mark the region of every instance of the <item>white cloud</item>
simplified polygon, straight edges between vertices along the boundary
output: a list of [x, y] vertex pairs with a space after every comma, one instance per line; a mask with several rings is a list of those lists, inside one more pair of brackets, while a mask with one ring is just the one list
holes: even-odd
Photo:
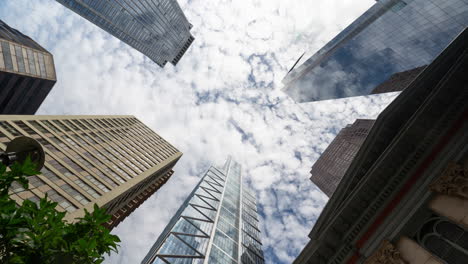
[[342, 127], [358, 118], [374, 118], [394, 98], [395, 94], [354, 98], [297, 105], [281, 91], [281, 80], [303, 50], [315, 51], [369, 7], [374, 1], [329, 0], [325, 1], [282, 0], [246, 1], [180, 1], [182, 7], [192, 24], [195, 41], [176, 67], [169, 65], [162, 69], [137, 52], [52, 0], [10, 0], [0, 3], [0, 15], [5, 22], [31, 36], [53, 53], [59, 80], [40, 109], [39, 114], [131, 114], [136, 116], [184, 153], [168, 183], [114, 230], [123, 240], [119, 255], [111, 255], [107, 263], [139, 263], [191, 189], [211, 163], [222, 164], [229, 153], [242, 164], [244, 174], [257, 193], [262, 215], [263, 242], [268, 263], [290, 263], [308, 240], [307, 235], [327, 200], [309, 180], [310, 167]]

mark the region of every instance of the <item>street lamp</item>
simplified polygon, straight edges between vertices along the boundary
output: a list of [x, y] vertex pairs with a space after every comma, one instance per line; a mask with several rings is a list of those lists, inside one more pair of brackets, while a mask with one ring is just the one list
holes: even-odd
[[39, 171], [43, 168], [45, 160], [45, 154], [43, 149], [39, 142], [32, 138], [24, 136], [22, 136], [14, 139], [7, 144], [6, 151], [0, 151], [0, 161], [3, 165], [8, 166], [12, 165], [15, 161], [21, 163], [25, 161], [28, 156], [29, 156], [31, 160], [36, 166], [36, 170]]

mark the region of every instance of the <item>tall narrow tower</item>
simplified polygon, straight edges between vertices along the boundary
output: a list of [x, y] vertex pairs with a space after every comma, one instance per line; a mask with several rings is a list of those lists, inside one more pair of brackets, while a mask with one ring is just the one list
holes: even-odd
[[16, 116], [3, 115], [0, 118], [0, 148], [5, 149], [7, 143], [18, 136], [26, 136], [36, 139], [44, 148], [46, 155], [46, 161], [41, 175], [29, 177], [30, 189], [25, 191], [19, 184], [14, 184], [11, 189], [11, 197], [19, 203], [26, 199], [36, 202], [47, 194], [48, 198], [58, 203], [57, 209], [67, 212], [65, 219], [71, 221], [84, 215], [84, 208], [91, 212], [95, 203], [101, 207], [106, 208], [107, 212], [112, 215], [111, 221], [107, 223], [107, 227], [112, 228], [118, 224], [167, 181], [173, 173], [172, 169], [182, 154], [166, 141], [147, 127], [133, 116]]
[[176, 213], [142, 262], [144, 264], [182, 263], [186, 264], [199, 263], [239, 263], [258, 264], [264, 263], [258, 220], [257, 208], [254, 194], [242, 183], [241, 166], [237, 163], [228, 158], [223, 168], [210, 168]]
[[118, 1], [96, 0], [56, 0], [60, 3], [119, 39], [142, 53], [162, 67], [169, 61], [174, 65], [176, 65], [194, 40], [190, 32], [192, 26], [188, 21], [181, 9], [176, 0], [163, 0], [159, 1], [147, 0], [126, 0]]
[[37, 110], [56, 82], [56, 77], [53, 58], [52, 54], [47, 51], [33, 40], [0, 20], [0, 114], [35, 114]]

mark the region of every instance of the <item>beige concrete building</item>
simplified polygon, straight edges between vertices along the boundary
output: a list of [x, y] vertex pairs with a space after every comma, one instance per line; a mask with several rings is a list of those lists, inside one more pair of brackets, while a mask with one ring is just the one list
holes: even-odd
[[42, 144], [46, 153], [46, 161], [41, 175], [29, 177], [30, 190], [25, 190], [18, 184], [12, 186], [11, 195], [19, 203], [26, 199], [36, 202], [47, 194], [50, 199], [58, 203], [57, 209], [67, 212], [66, 219], [71, 220], [84, 215], [84, 209], [91, 211], [95, 203], [101, 207], [105, 207], [113, 219], [108, 223], [108, 228], [113, 228], [165, 183], [173, 173], [172, 168], [183, 154], [133, 116], [25, 116], [1, 115], [0, 120], [0, 147], [4, 150], [7, 143], [16, 137], [23, 135], [34, 138]]

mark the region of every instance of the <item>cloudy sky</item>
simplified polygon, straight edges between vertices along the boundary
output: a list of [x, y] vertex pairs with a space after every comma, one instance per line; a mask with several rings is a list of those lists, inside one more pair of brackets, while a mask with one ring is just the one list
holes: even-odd
[[297, 104], [282, 92], [281, 80], [298, 57], [304, 52], [313, 53], [373, 4], [374, 0], [355, 1], [351, 0], [265, 0], [233, 1], [179, 0], [180, 5], [193, 25], [192, 33], [196, 40], [175, 68], [169, 64], [162, 69], [141, 54], [52, 0], [1, 0], [0, 5], [0, 19], [33, 38], [53, 53], [59, 80], [37, 113], [54, 115], [73, 114], [128, 114], [136, 116], [184, 153], [170, 181], [113, 231], [123, 239], [119, 253], [109, 257], [106, 263], [139, 263], [174, 213], [210, 164], [222, 165], [228, 154], [243, 165], [243, 176], [257, 192], [261, 217], [264, 247], [267, 263], [290, 263], [308, 241], [307, 235], [328, 199], [309, 180], [309, 172], [312, 165], [342, 127], [358, 118], [375, 118], [397, 94], [391, 94], [303, 104]]

